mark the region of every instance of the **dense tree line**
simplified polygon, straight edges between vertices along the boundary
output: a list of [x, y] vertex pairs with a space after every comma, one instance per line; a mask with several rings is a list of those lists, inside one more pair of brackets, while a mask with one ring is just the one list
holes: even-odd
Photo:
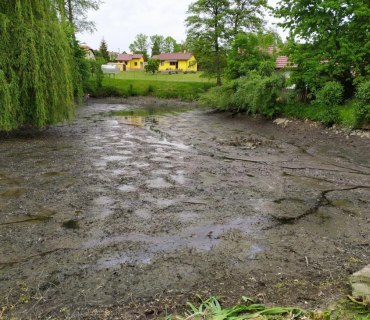
[[[275, 32], [266, 31], [261, 17], [266, 7], [266, 3], [262, 1], [238, 0], [197, 0], [190, 5], [186, 22], [188, 27], [188, 35], [200, 66], [207, 76], [216, 77], [219, 87], [223, 79], [225, 85], [214, 89], [203, 97], [203, 103], [223, 109], [259, 113], [270, 116], [281, 113], [285, 106], [299, 105], [301, 102], [308, 103], [321, 114], [316, 118], [328, 125], [336, 123], [339, 118], [339, 107], [344, 103], [348, 103], [355, 117], [351, 125], [356, 126], [370, 120], [370, 80], [369, 76], [370, 66], [370, 2], [363, 0], [350, 1], [344, 0], [317, 1], [313, 0], [281, 0], [274, 12], [283, 21], [280, 25], [290, 31], [290, 36], [284, 44]], [[276, 52], [270, 48], [281, 49], [280, 53], [288, 56], [290, 65], [283, 71], [276, 70]], [[290, 74], [290, 79], [283, 75], [288, 70]]]
[[313, 94], [329, 81], [337, 81], [343, 86], [345, 97], [349, 98], [353, 96], [355, 89], [356, 81], [360, 81], [369, 76], [370, 66], [370, 2], [365, 0], [348, 1], [344, 0], [331, 0], [320, 2], [312, 0], [282, 0], [276, 12], [277, 17], [281, 18], [285, 21], [281, 25], [291, 31], [287, 52], [290, 60], [295, 63], [298, 67], [292, 74], [294, 82], [302, 89], [307, 85]]
[[169, 53], [180, 52], [188, 50], [188, 45], [186, 41], [179, 43], [173, 38], [170, 36], [164, 37], [166, 36], [156, 34], [151, 36], [148, 36], [144, 34], [140, 33], [135, 38], [133, 42], [129, 45], [129, 49], [134, 53], [139, 53], [144, 55], [145, 59], [148, 59], [149, 55], [149, 48], [151, 56], [160, 54], [161, 53]]

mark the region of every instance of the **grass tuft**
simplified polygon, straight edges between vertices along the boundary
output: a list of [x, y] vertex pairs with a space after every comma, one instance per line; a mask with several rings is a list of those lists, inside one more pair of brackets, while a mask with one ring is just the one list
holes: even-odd
[[335, 309], [326, 311], [309, 311], [296, 307], [277, 307], [267, 308], [264, 304], [256, 303], [250, 298], [246, 297], [242, 297], [241, 301], [238, 305], [228, 308], [222, 308], [221, 304], [217, 298], [213, 296], [205, 300], [198, 296], [199, 301], [199, 305], [195, 305], [191, 303], [187, 303], [189, 309], [184, 316], [177, 316], [169, 315], [164, 320], [245, 320], [249, 319], [258, 320], [370, 320], [370, 305], [368, 301], [357, 300], [349, 296], [347, 300], [338, 304]]

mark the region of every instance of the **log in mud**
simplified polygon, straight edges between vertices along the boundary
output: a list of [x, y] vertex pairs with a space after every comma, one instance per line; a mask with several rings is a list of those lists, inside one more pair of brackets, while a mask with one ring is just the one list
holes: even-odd
[[[219, 295], [226, 303], [236, 303], [241, 296], [258, 296], [273, 304], [321, 307], [348, 292], [346, 277], [370, 262], [370, 152], [368, 139], [337, 134], [333, 131], [301, 122], [292, 122], [284, 128], [263, 119], [208, 112], [183, 103], [167, 102], [164, 108], [158, 100], [136, 99], [117, 104], [94, 101], [79, 109], [74, 123], [57, 126], [31, 135], [20, 133], [0, 137], [0, 302], [8, 316], [13, 315], [22, 319], [43, 319], [50, 316], [81, 319], [149, 319], [180, 310], [198, 294], [204, 297]], [[143, 104], [155, 114], [149, 115], [141, 112]]]

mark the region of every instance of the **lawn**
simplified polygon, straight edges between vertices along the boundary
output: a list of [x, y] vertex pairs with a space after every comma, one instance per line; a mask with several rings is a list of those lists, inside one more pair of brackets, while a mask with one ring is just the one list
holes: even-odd
[[172, 98], [190, 101], [198, 99], [200, 95], [205, 92], [210, 88], [216, 85], [215, 81], [201, 77], [201, 73], [191, 74], [183, 74], [183, 73], [168, 75], [170, 74], [149, 74], [143, 71], [125, 71], [114, 76], [112, 75], [105, 75], [103, 80], [102, 87], [98, 88], [94, 83], [94, 80], [91, 81], [89, 90], [93, 97], [124, 96], [153, 96], [159, 98]]
[[120, 74], [115, 75], [115, 79], [134, 80], [160, 81], [175, 82], [195, 82], [210, 83], [214, 84], [216, 80], [202, 77], [202, 72], [183, 74], [185, 73], [171, 74], [165, 74], [159, 73], [155, 74], [147, 73], [143, 71], [127, 71], [123, 72], [118, 73]]

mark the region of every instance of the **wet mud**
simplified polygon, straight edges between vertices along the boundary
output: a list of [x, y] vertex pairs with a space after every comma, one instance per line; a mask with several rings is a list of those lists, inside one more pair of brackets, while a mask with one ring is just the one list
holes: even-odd
[[160, 101], [133, 100], [128, 102], [116, 104], [93, 101], [78, 110], [76, 120], [72, 123], [53, 127], [39, 133], [2, 136], [0, 140], [0, 301], [4, 316], [15, 316], [21, 319], [44, 319], [50, 316], [73, 319], [150, 319], [181, 311], [187, 301], [199, 294], [203, 296], [218, 295], [225, 304], [236, 303], [241, 296], [257, 297], [271, 304], [296, 305], [313, 308], [323, 307], [349, 291], [346, 277], [370, 262], [370, 152], [368, 139], [341, 134], [307, 123], [293, 121], [285, 128], [263, 119], [215, 113], [176, 103], [159, 108]]

